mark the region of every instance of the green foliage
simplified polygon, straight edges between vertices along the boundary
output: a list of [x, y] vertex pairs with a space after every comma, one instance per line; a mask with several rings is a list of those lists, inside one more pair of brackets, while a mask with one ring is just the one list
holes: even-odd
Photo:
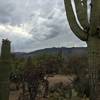
[[[14, 70], [12, 71], [18, 75], [19, 74], [26, 74], [27, 78], [31, 80], [28, 80], [28, 81], [32, 82], [33, 79], [34, 75], [34, 70], [36, 74], [38, 70], [40, 73], [41, 71], [44, 75], [47, 74], [54, 74], [52, 73], [61, 74], [73, 74], [78, 77], [79, 77], [81, 81], [77, 81], [74, 85], [75, 91], [76, 89], [77, 93], [80, 93], [81, 94], [80, 88], [84, 88], [85, 86], [83, 85], [84, 81], [84, 80], [81, 79], [87, 74], [87, 58], [85, 57], [76, 56], [71, 58], [67, 60], [65, 60], [65, 59], [60, 56], [62, 55], [52, 55], [47, 54], [43, 54], [39, 55], [33, 58], [29, 57], [28, 59], [18, 59], [14, 58], [13, 61], [14, 63], [13, 64]], [[68, 87], [65, 87], [61, 84], [56, 84], [55, 87], [51, 88], [50, 87], [49, 95], [49, 99], [51, 100], [55, 99], [53, 100], [59, 100], [60, 97], [60, 100], [68, 99], [69, 100], [69, 91]], [[70, 94], [71, 96], [71, 92], [70, 90]], [[31, 75], [29, 77], [28, 76], [28, 75]], [[57, 95], [59, 96], [56, 96]]]
[[88, 74], [88, 64], [87, 57], [81, 56], [83, 57], [79, 56], [75, 56], [71, 58], [69, 58], [68, 65], [67, 67], [69, 68], [71, 72], [70, 73], [74, 74], [79, 77], [84, 78], [82, 77]]
[[33, 61], [36, 66], [38, 66], [42, 67], [44, 71], [48, 74], [55, 73], [59, 73], [61, 71], [62, 67], [62, 63], [61, 59], [58, 55], [54, 55], [44, 54], [33, 58]]

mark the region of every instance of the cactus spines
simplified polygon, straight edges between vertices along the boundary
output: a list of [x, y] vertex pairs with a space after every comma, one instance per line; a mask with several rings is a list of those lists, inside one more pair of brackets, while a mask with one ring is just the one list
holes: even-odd
[[9, 100], [9, 75], [11, 70], [10, 55], [10, 41], [6, 39], [3, 39], [2, 42], [1, 52], [0, 67], [0, 100]]
[[[90, 100], [100, 100], [100, 81], [99, 77], [100, 71], [100, 0], [91, 0], [91, 4], [90, 7], [91, 5], [90, 18], [88, 22], [87, 4], [88, 0], [74, 0], [74, 3], [76, 11], [77, 18], [76, 20], [75, 14], [74, 10], [73, 12], [72, 0], [64, 0], [65, 5], [66, 13], [71, 30], [76, 34], [79, 38], [80, 39], [84, 41], [86, 41], [88, 48], [88, 54], [89, 70], [89, 74], [90, 78], [89, 76], [90, 93]], [[77, 19], [79, 21], [80, 25], [77, 23]]]

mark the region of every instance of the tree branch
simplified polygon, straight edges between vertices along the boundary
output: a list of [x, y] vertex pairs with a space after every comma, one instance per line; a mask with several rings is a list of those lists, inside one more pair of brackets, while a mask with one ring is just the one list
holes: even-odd
[[80, 28], [78, 24], [77, 23], [73, 10], [71, 2], [71, 0], [64, 0], [65, 4], [65, 7], [67, 16], [71, 30], [75, 33], [75, 35], [81, 39], [81, 40], [86, 41], [87, 41], [88, 36], [86, 32]]

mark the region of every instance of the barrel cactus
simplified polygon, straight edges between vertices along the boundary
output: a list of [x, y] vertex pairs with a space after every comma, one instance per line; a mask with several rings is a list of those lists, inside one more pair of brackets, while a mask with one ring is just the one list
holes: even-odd
[[[75, 1], [69, 0], [64, 0], [66, 12], [67, 17], [70, 27], [74, 34], [75, 32], [76, 36], [78, 36], [80, 40], [86, 41], [88, 50], [88, 58], [89, 68], [88, 66], [89, 70], [89, 78], [90, 94], [90, 100], [100, 100], [100, 74], [99, 76], [100, 72], [100, 0], [91, 0], [90, 6], [91, 8], [90, 13], [90, 17], [88, 17], [89, 13], [87, 13], [88, 9], [88, 7], [87, 2], [90, 0], [73, 0]], [[73, 9], [73, 4], [75, 5], [75, 9]], [[76, 11], [76, 15], [75, 13]]]
[[5, 41], [3, 38], [2, 43], [1, 52], [0, 67], [0, 100], [9, 100], [9, 77], [11, 68], [11, 64], [10, 59], [11, 58], [10, 51], [10, 41], [6, 39]]

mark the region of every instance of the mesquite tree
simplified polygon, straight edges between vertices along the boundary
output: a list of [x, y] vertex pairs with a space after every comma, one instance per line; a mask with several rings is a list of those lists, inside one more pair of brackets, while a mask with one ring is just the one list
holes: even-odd
[[[75, 1], [69, 0], [64, 0], [65, 4], [65, 7], [68, 20], [71, 30], [77, 35], [75, 36], [78, 36], [81, 40], [86, 41], [88, 48], [88, 54], [89, 70], [89, 77], [90, 93], [90, 100], [100, 100], [100, 81], [99, 77], [100, 71], [100, 0], [91, 0], [90, 7], [91, 5], [90, 16], [91, 17], [88, 17], [89, 13], [87, 13], [88, 8], [87, 3], [90, 0], [73, 0]], [[74, 6], [76, 10], [73, 10], [73, 4], [76, 6]], [[76, 15], [75, 13], [76, 11]], [[76, 16], [77, 14], [77, 18]]]
[[3, 39], [2, 43], [1, 52], [0, 67], [0, 100], [9, 100], [9, 77], [11, 69], [10, 56], [10, 41], [9, 40], [5, 40]]

